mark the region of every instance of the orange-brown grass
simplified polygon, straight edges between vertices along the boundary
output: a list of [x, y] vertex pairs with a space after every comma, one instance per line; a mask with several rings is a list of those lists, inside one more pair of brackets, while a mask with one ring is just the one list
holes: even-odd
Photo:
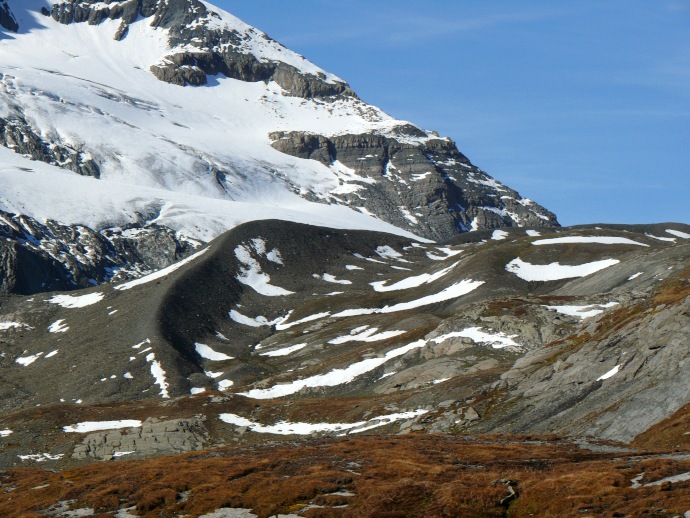
[[[307, 517], [343, 516], [384, 517], [455, 517], [612, 515], [617, 511], [632, 517], [665, 509], [668, 514], [681, 514], [690, 508], [690, 482], [632, 489], [629, 481], [644, 471], [643, 483], [690, 470], [690, 463], [652, 455], [624, 458], [580, 449], [571, 443], [551, 437], [502, 435], [469, 437], [422, 435], [309, 440], [253, 447], [229, 448], [140, 461], [97, 463], [57, 473], [36, 469], [13, 469], [0, 474], [0, 517], [32, 517], [59, 501], [74, 500], [73, 508], [94, 508], [98, 514], [134, 506], [138, 515], [146, 517], [198, 516], [223, 507], [248, 508], [261, 517], [299, 511], [309, 504], [324, 506], [303, 511]], [[511, 479], [519, 496], [511, 504], [499, 504], [508, 494], [507, 485], [498, 479]], [[356, 496], [342, 496], [345, 491]]]
[[635, 438], [632, 444], [637, 447], [641, 447], [651, 449], [681, 449], [686, 451], [690, 450], [690, 404], [687, 404], [665, 420], [657, 424]]

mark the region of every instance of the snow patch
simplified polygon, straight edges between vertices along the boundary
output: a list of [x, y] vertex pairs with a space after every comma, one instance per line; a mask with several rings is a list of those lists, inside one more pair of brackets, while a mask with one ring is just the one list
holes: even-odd
[[435, 273], [431, 274], [427, 273], [403, 279], [393, 284], [386, 286], [388, 281], [381, 281], [370, 283], [376, 292], [384, 292], [408, 289], [418, 287], [424, 284], [428, 284], [443, 277], [455, 268], [459, 263], [457, 262], [452, 265]]
[[104, 298], [104, 294], [99, 292], [80, 296], [64, 295], [56, 295], [46, 301], [53, 304], [57, 304], [65, 308], [81, 308], [98, 303]]
[[308, 345], [307, 343], [301, 343], [279, 349], [259, 354], [262, 356], [271, 357], [277, 357], [286, 356], [291, 354], [302, 349]]
[[150, 363], [150, 369], [151, 373], [160, 389], [160, 394], [162, 398], [166, 399], [170, 398], [168, 391], [169, 384], [167, 383], [165, 375], [166, 374], [161, 365], [159, 361], [155, 360], [155, 353], [151, 353], [146, 356], [146, 360]]
[[608, 379], [612, 377], [618, 373], [620, 369], [620, 365], [616, 365], [616, 366], [598, 378], [597, 379], [596, 381], [599, 381]]
[[199, 343], [195, 343], [195, 349], [197, 353], [201, 357], [210, 361], [220, 361], [231, 360], [235, 358], [223, 353], [218, 352], [214, 350], [209, 346], [205, 344]]
[[576, 265], [562, 265], [556, 262], [545, 265], [536, 265], [523, 261], [518, 257], [506, 265], [505, 269], [522, 279], [529, 282], [536, 281], [542, 282], [587, 276], [594, 273], [619, 263], [621, 261], [614, 259], [609, 259]]
[[64, 426], [63, 429], [65, 433], [87, 433], [96, 431], [111, 430], [126, 428], [137, 428], [142, 426], [142, 422], [139, 420], [115, 420], [113, 421], [93, 421], [81, 422], [74, 425]]
[[345, 368], [335, 369], [325, 374], [317, 375], [285, 384], [281, 384], [265, 389], [254, 389], [238, 394], [255, 399], [270, 399], [293, 394], [305, 388], [328, 387], [349, 383], [359, 376], [375, 369], [390, 360], [403, 355], [415, 349], [424, 347], [428, 343], [424, 340], [419, 340], [410, 344], [388, 351], [383, 357], [364, 359]]
[[406, 333], [406, 331], [399, 330], [385, 331], [377, 334], [378, 328], [374, 327], [374, 328], [358, 331], [358, 329], [353, 330], [349, 335], [342, 336], [329, 340], [328, 343], [331, 344], [336, 345], [354, 341], [357, 342], [375, 342], [389, 339]]
[[258, 316], [255, 318], [249, 317], [242, 314], [235, 310], [231, 310], [229, 313], [230, 318], [234, 321], [238, 323], [252, 327], [256, 327], [271, 326], [277, 323], [282, 321], [282, 317], [272, 321], [268, 321], [264, 316]]
[[309, 435], [319, 433], [332, 433], [336, 432], [359, 433], [398, 421], [411, 419], [426, 414], [428, 410], [417, 410], [413, 411], [379, 416], [368, 420], [350, 423], [313, 423], [280, 421], [273, 425], [263, 425], [235, 414], [220, 414], [219, 419], [226, 423], [241, 427], [246, 427], [251, 432], [279, 435]]
[[648, 247], [650, 246], [627, 238], [600, 236], [568, 236], [564, 237], [537, 240], [532, 242], [532, 245], [570, 244], [587, 243], [587, 244], [634, 245]]
[[666, 229], [666, 232], [675, 236], [685, 239], [690, 239], [690, 234], [680, 231], [672, 229]]
[[206, 253], [211, 247], [207, 247], [191, 255], [183, 260], [146, 276], [115, 286], [114, 289], [124, 291], [162, 278], [170, 274]]
[[618, 305], [617, 301], [604, 304], [580, 305], [556, 305], [552, 306], [544, 305], [544, 307], [554, 310], [559, 313], [580, 318], [582, 320], [598, 315], [604, 312], [605, 309]]
[[320, 278], [327, 282], [332, 283], [346, 285], [350, 285], [353, 283], [349, 280], [343, 279], [338, 279], [333, 275], [326, 273], [325, 273], [320, 276], [318, 274], [314, 274], [315, 279], [316, 278]]
[[290, 295], [295, 293], [270, 284], [270, 276], [262, 271], [260, 264], [254, 258], [248, 245], [238, 245], [234, 251], [236, 258], [243, 264], [237, 277], [238, 281], [252, 288], [259, 294], [272, 297]]
[[63, 319], [59, 319], [51, 324], [48, 328], [48, 332], [53, 333], [63, 333], [70, 329], [69, 328], [66, 324], [64, 324], [65, 320]]
[[359, 315], [376, 314], [383, 314], [409, 310], [424, 306], [457, 298], [473, 291], [485, 283], [482, 281], [475, 281], [467, 279], [454, 284], [437, 293], [414, 300], [380, 308], [369, 308], [345, 310], [335, 314], [331, 315], [331, 318], [347, 317]]
[[508, 348], [521, 349], [522, 345], [512, 340], [520, 335], [507, 335], [501, 332], [496, 333], [483, 331], [481, 327], [471, 327], [462, 330], [449, 333], [436, 337], [431, 340], [435, 343], [441, 343], [449, 339], [457, 337], [462, 337], [469, 338], [476, 343], [487, 344], [495, 349]]
[[15, 362], [21, 365], [26, 366], [30, 365], [40, 358], [44, 353], [40, 352], [33, 355], [25, 357], [20, 357], [15, 360]]

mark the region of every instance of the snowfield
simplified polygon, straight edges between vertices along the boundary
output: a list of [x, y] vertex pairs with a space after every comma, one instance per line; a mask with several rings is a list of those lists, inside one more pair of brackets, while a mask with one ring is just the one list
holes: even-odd
[[[369, 181], [336, 165], [328, 167], [317, 161], [290, 157], [270, 147], [269, 133], [277, 131], [308, 131], [326, 135], [375, 131], [385, 134], [404, 123], [354, 98], [324, 104], [284, 95], [277, 83], [250, 83], [218, 76], [210, 79], [208, 87], [180, 87], [157, 80], [148, 68], [170, 52], [166, 29], [150, 27], [151, 19], [141, 19], [131, 24], [127, 35], [121, 42], [112, 39], [121, 21], [108, 19], [95, 26], [85, 23], [61, 24], [38, 13], [41, 6], [51, 6], [40, 0], [13, 2], [13, 10], [20, 24], [20, 33], [0, 40], [0, 117], [14, 117], [13, 106], [22, 106], [21, 115], [42, 135], [97, 159], [102, 177], [98, 180], [28, 159], [5, 148], [0, 149], [0, 209], [41, 219], [54, 219], [64, 224], [80, 224], [99, 230], [135, 222], [162, 224], [193, 239], [208, 241], [228, 229], [248, 221], [273, 218], [330, 227], [382, 231], [415, 238], [413, 234], [339, 204], [337, 193]], [[258, 30], [245, 42], [248, 51], [265, 60], [279, 59], [310, 73], [324, 73], [329, 82], [337, 79], [276, 42], [265, 41]], [[228, 13], [222, 13], [221, 25], [248, 27]], [[299, 193], [308, 194], [320, 203], [305, 200]]]

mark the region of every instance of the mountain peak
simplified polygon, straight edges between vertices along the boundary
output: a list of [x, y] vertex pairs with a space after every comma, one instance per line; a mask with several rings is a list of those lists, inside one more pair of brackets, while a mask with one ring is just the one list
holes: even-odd
[[119, 20], [120, 24], [114, 34], [116, 41], [126, 37], [131, 24], [140, 18], [145, 18], [151, 27], [167, 29], [169, 51], [150, 67], [152, 72], [159, 80], [179, 85], [206, 85], [209, 77], [221, 74], [227, 77], [247, 81], [275, 81], [290, 95], [307, 98], [354, 94], [347, 84], [335, 76], [326, 72], [270, 38], [265, 34], [228, 13], [198, 0], [133, 0], [128, 2], [87, 0], [71, 0], [53, 4], [50, 13], [53, 19], [63, 24], [82, 23], [97, 25], [106, 20]]

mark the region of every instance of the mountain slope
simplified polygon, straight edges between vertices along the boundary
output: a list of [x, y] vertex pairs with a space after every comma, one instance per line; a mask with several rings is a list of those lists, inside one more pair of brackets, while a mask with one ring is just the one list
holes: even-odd
[[[8, 1], [5, 8], [19, 22], [16, 34], [10, 26], [0, 42], [0, 143], [21, 156], [3, 158], [3, 184], [9, 187], [0, 195], [0, 210], [85, 226], [97, 231], [126, 224], [140, 226], [154, 222], [187, 237], [207, 241], [242, 221], [270, 217], [320, 224], [337, 219], [343, 225], [441, 239], [469, 230], [510, 226], [557, 226], [554, 215], [487, 176], [458, 151], [453, 142], [393, 118], [358, 99], [343, 81], [324, 71], [228, 14], [198, 0], [103, 2], [88, 1], [51, 3], [40, 0]], [[28, 163], [22, 156], [72, 172], [67, 175]], [[239, 222], [236, 215], [248, 212], [245, 203], [257, 206]], [[78, 174], [99, 179], [97, 183], [78, 181]], [[69, 207], [63, 202], [61, 191], [69, 192]], [[28, 168], [42, 171], [40, 175], [24, 174]], [[37, 188], [48, 181], [51, 189]]]

